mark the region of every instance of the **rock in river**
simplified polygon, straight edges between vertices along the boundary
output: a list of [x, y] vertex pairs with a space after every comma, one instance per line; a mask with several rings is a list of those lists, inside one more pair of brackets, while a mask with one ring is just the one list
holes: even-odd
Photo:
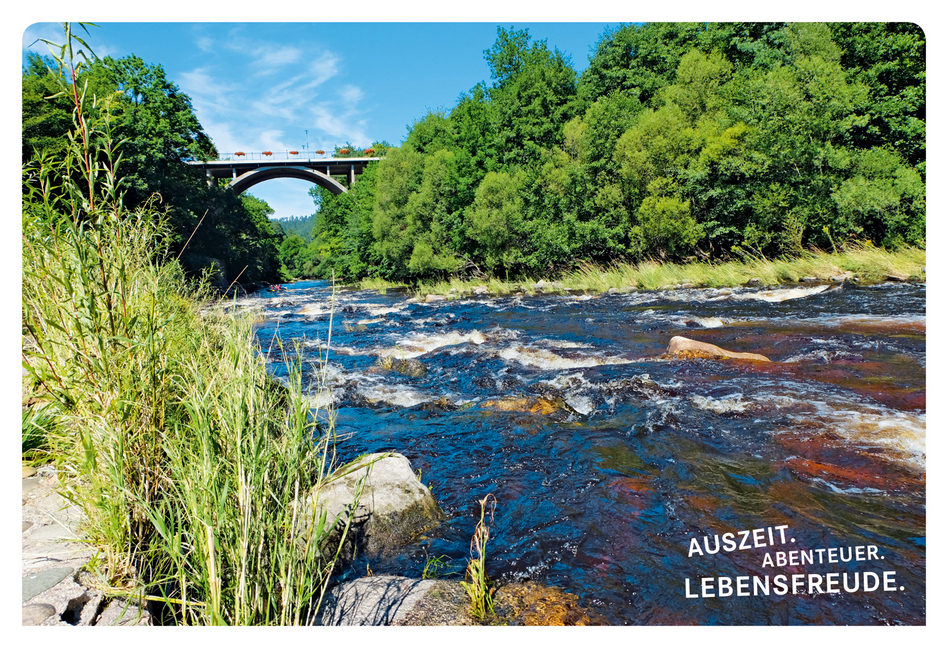
[[686, 359], [696, 358], [717, 359], [734, 359], [769, 362], [769, 358], [759, 354], [729, 351], [708, 343], [693, 340], [679, 336], [675, 336], [670, 341], [667, 351], [667, 356]]
[[[371, 554], [386, 553], [409, 541], [412, 537], [435, 524], [443, 515], [430, 490], [423, 485], [412, 469], [408, 459], [399, 453], [376, 453], [364, 456], [336, 470], [328, 483], [308, 498], [304, 511], [310, 512], [314, 496], [319, 510], [325, 510], [329, 521], [338, 517], [337, 526], [341, 529], [350, 518], [352, 523], [347, 541], [346, 553], [351, 555], [352, 543], [362, 552]], [[357, 508], [352, 511], [352, 504], [362, 486]]]

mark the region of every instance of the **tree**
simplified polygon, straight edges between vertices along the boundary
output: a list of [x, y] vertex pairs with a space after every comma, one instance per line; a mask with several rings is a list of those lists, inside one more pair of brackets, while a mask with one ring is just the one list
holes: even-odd
[[537, 160], [542, 149], [551, 149], [560, 142], [562, 125], [578, 112], [579, 104], [575, 101], [576, 87], [576, 74], [565, 57], [557, 50], [549, 52], [544, 39], [531, 44], [527, 30], [505, 30], [499, 27], [497, 40], [492, 48], [484, 52], [496, 83], [489, 90], [492, 107], [491, 115], [496, 154], [502, 164], [528, 164]]

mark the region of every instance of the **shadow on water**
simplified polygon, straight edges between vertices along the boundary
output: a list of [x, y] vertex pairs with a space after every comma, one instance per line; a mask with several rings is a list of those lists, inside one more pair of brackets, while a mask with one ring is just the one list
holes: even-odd
[[[446, 512], [446, 523], [393, 558], [367, 557], [372, 572], [419, 577], [427, 556], [447, 555], [455, 571], [463, 573], [481, 496], [493, 492], [498, 503], [486, 568], [499, 583], [531, 580], [564, 588], [613, 624], [925, 624], [925, 286], [850, 287], [780, 302], [758, 300], [750, 289], [647, 292], [597, 297], [565, 295], [464, 299], [422, 305], [393, 293], [338, 291], [333, 305], [325, 282], [302, 282], [280, 293], [240, 302], [266, 311], [257, 333], [264, 349], [298, 340], [305, 361], [314, 362], [332, 332], [325, 386], [309, 371], [313, 404], [335, 406], [342, 456], [394, 449], [407, 455]], [[773, 363], [730, 363], [705, 360], [671, 361], [660, 358], [673, 335], [682, 335], [730, 349], [765, 354]], [[695, 552], [692, 540], [773, 534], [780, 527], [786, 542], [761, 542], [729, 551]], [[380, 367], [379, 357], [418, 361], [424, 370], [411, 375]], [[278, 377], [283, 370], [273, 353], [271, 369]]]

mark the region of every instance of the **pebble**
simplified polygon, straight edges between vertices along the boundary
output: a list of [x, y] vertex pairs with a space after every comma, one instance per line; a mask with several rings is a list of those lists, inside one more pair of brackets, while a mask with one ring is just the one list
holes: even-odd
[[41, 604], [33, 604], [22, 607], [22, 626], [39, 626], [44, 621], [56, 612], [54, 606], [45, 603]]

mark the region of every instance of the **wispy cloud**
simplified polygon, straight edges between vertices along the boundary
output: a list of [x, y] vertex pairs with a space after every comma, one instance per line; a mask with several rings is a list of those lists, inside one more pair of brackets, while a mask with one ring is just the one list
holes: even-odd
[[344, 81], [343, 62], [338, 54], [307, 43], [270, 42], [246, 36], [242, 29], [236, 28], [220, 39], [199, 38], [197, 42], [201, 50], [211, 55], [204, 66], [180, 75], [180, 85], [192, 98], [198, 117], [221, 151], [244, 150], [277, 150], [299, 148], [302, 131], [308, 130], [310, 142], [318, 142], [325, 148], [348, 141], [358, 145], [369, 145], [363, 111], [360, 106], [365, 94], [359, 87]]

